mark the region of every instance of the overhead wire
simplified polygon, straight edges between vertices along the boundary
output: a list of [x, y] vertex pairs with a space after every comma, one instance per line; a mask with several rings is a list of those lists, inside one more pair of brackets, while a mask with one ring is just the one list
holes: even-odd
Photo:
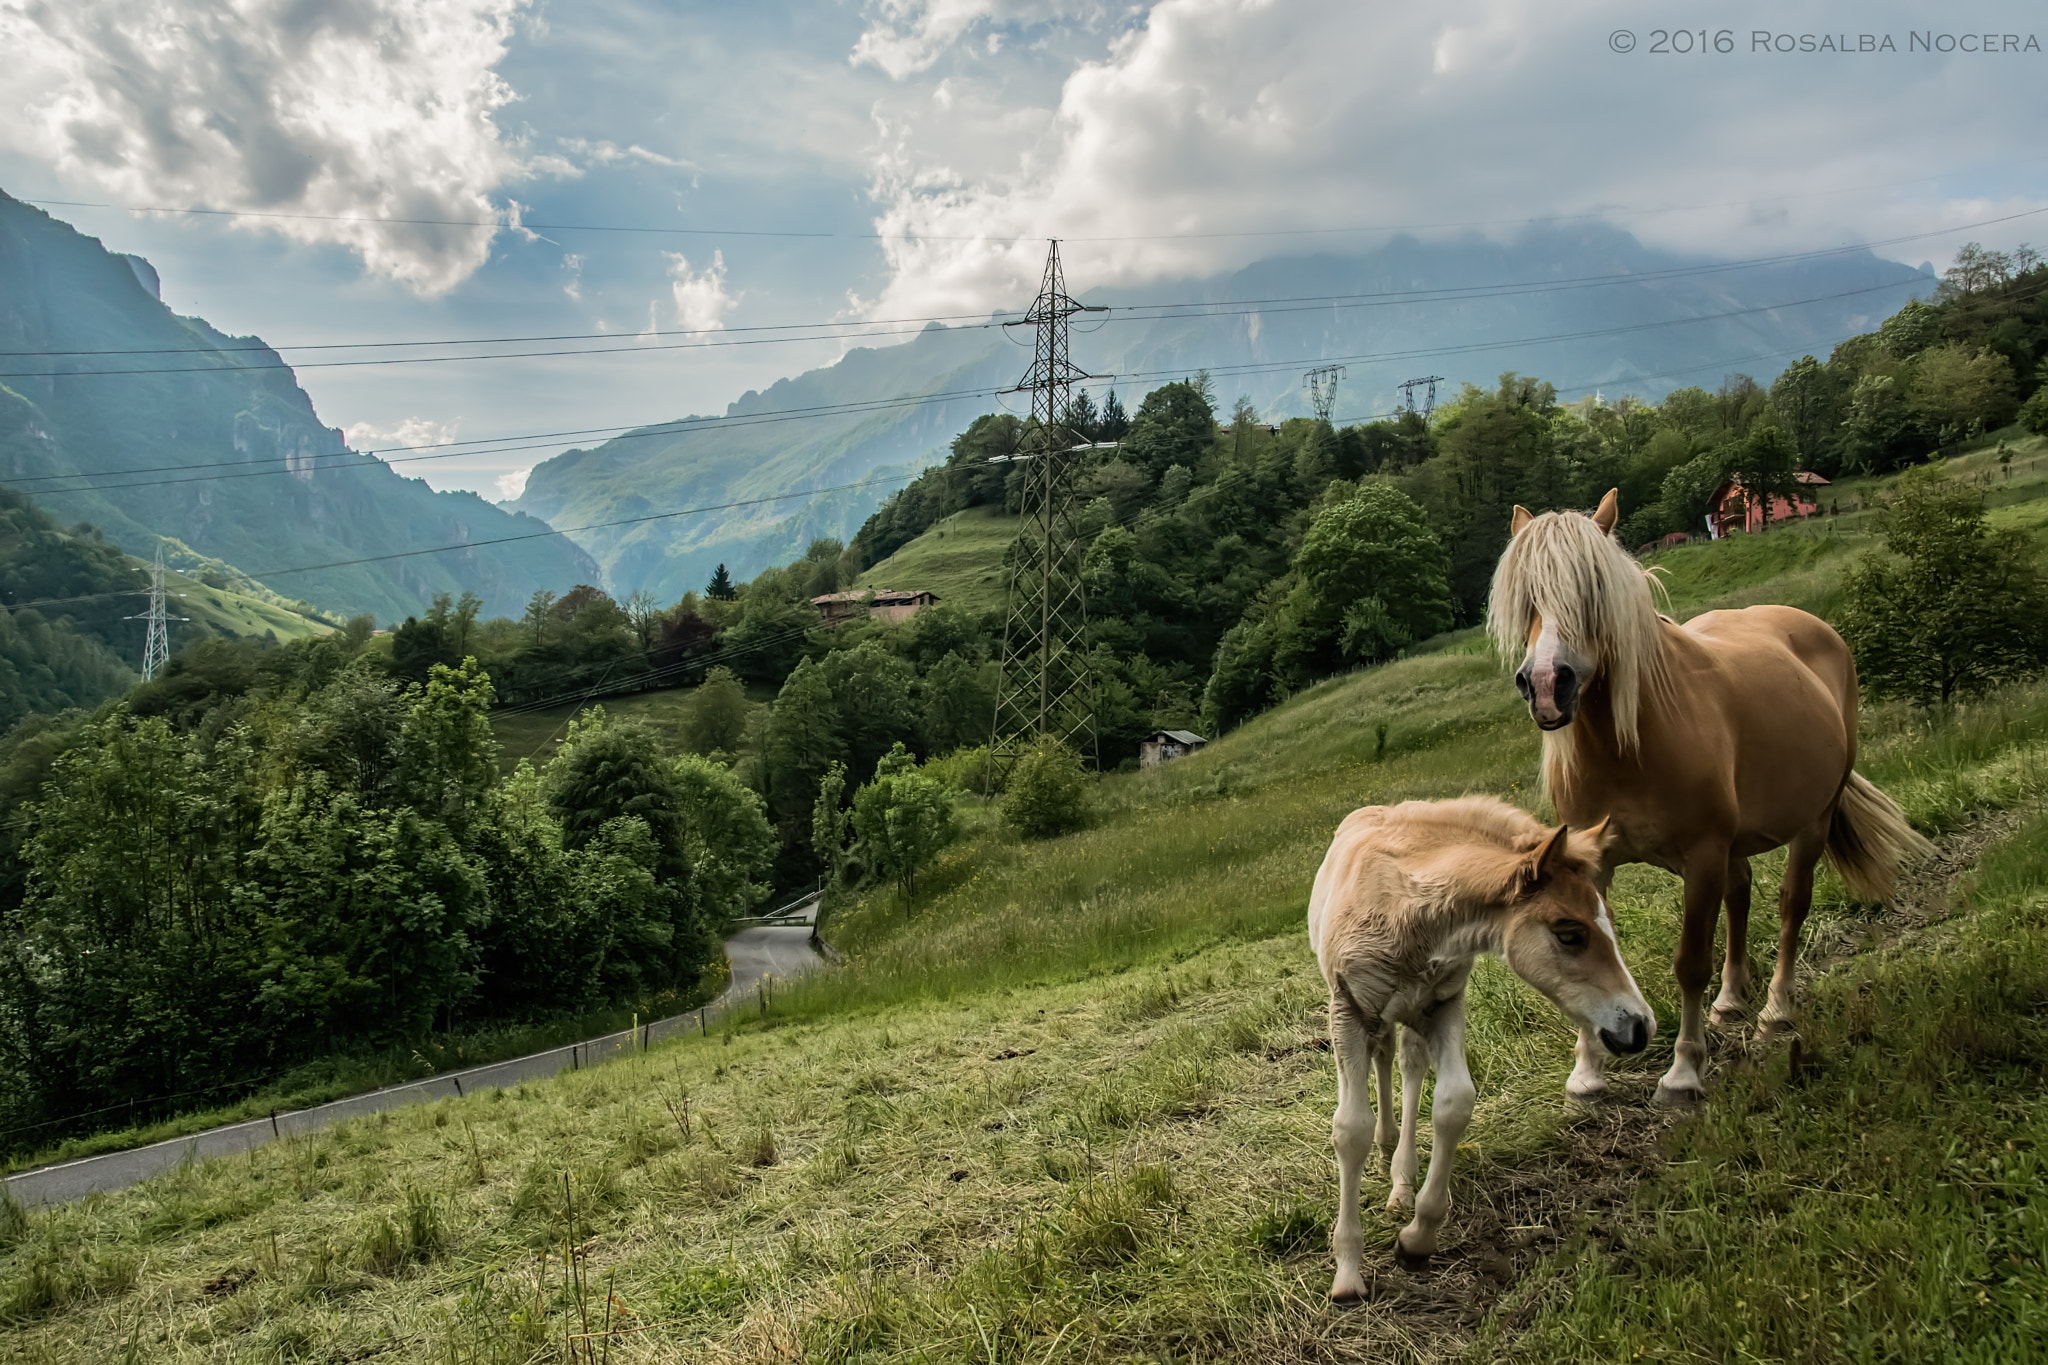
[[[905, 335], [935, 323], [965, 323], [954, 330], [982, 330], [1003, 324], [996, 319], [1022, 315], [1017, 309], [971, 314], [936, 314], [906, 318], [767, 324], [735, 328], [654, 329], [635, 333], [547, 333], [493, 337], [280, 344], [258, 343], [242, 346], [0, 351], [0, 356], [61, 358], [102, 356], [279, 354], [276, 363], [0, 372], [0, 378], [72, 377], [322, 368], [601, 355]], [[1288, 295], [1241, 299], [1143, 302], [1110, 306], [1105, 322], [1145, 322], [1190, 313], [1205, 315], [1250, 309], [1266, 312], [1302, 311], [1285, 305], [1367, 307], [1497, 296], [1504, 297], [1651, 282], [1768, 267], [1874, 250], [1935, 237], [1947, 236], [2048, 213], [2042, 208], [1912, 234], [1725, 262], [1709, 262], [1644, 271], [1475, 285], [1451, 285], [1325, 295]], [[631, 343], [588, 348], [434, 356], [401, 356], [354, 360], [282, 360], [284, 352], [524, 344], [556, 341], [600, 341]], [[647, 337], [709, 337], [723, 340], [637, 344]], [[734, 336], [740, 332], [811, 333], [791, 336]]]

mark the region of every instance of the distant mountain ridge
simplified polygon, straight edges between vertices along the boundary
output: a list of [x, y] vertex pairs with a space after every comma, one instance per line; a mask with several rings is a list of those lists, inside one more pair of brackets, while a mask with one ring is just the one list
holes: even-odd
[[[91, 521], [127, 551], [148, 559], [162, 537], [249, 574], [316, 564], [336, 567], [280, 575], [266, 587], [342, 616], [368, 611], [389, 622], [420, 611], [436, 592], [478, 592], [488, 614], [518, 614], [535, 589], [561, 590], [599, 577], [599, 567], [584, 551], [537, 520], [500, 509], [472, 493], [440, 493], [369, 456], [350, 458], [340, 432], [323, 424], [289, 368], [278, 368], [281, 358], [255, 338], [230, 338], [197, 318], [178, 316], [160, 302], [155, 270], [140, 258], [116, 254], [43, 211], [0, 193], [0, 346], [9, 372], [36, 371], [37, 377], [0, 378], [0, 482], [15, 484], [64, 522]], [[379, 559], [448, 544], [534, 534], [539, 538], [448, 553]], [[115, 376], [80, 373], [111, 368], [186, 371]], [[83, 472], [116, 476], [75, 482], [45, 477]], [[156, 355], [57, 354], [156, 350]]]
[[[1721, 262], [1660, 251], [1607, 224], [1533, 227], [1505, 244], [1473, 236], [1434, 243], [1401, 236], [1370, 252], [1274, 258], [1210, 279], [1095, 292], [1071, 275], [1068, 286], [1086, 301], [1127, 307], [1161, 300], [1229, 307], [1220, 314], [1109, 321], [1096, 331], [1075, 331], [1074, 359], [1093, 374], [1112, 375], [1128, 406], [1165, 380], [1209, 369], [1222, 410], [1244, 394], [1265, 418], [1309, 415], [1301, 370], [1330, 358], [1345, 364], [1335, 415], [1340, 424], [1393, 410], [1405, 378], [1442, 374], [1439, 398], [1512, 369], [1553, 381], [1562, 389], [1659, 399], [1671, 389], [1743, 372], [1765, 382], [1805, 351], [1825, 356], [1836, 341], [1866, 330], [1936, 283], [1931, 272], [1858, 251], [1720, 269]], [[997, 400], [966, 396], [848, 415], [800, 415], [802, 410], [879, 399], [1009, 387], [1023, 373], [1029, 355], [990, 330], [933, 326], [901, 346], [853, 349], [839, 361], [745, 395], [726, 410], [733, 423], [645, 428], [537, 465], [513, 508], [568, 526], [874, 479], [875, 487], [631, 527], [570, 532], [603, 566], [607, 585], [619, 595], [644, 587], [666, 601], [703, 584], [719, 561], [740, 578], [798, 555], [813, 535], [848, 537], [903, 478], [942, 457], [950, 439]], [[1403, 299], [1403, 293], [1478, 288], [1470, 298]]]

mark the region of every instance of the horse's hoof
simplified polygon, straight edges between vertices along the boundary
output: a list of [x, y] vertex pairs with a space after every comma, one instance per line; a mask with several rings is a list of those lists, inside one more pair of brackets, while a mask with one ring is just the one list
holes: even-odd
[[1347, 1288], [1341, 1291], [1333, 1289], [1330, 1296], [1330, 1303], [1333, 1308], [1342, 1311], [1354, 1309], [1364, 1303], [1367, 1297], [1362, 1288]]
[[1608, 1083], [1603, 1079], [1590, 1083], [1579, 1083], [1567, 1082], [1566, 1093], [1569, 1100], [1586, 1105], [1593, 1105], [1602, 1102], [1607, 1096], [1609, 1089]]
[[1717, 1004], [1712, 1008], [1710, 1016], [1712, 1023], [1719, 1026], [1738, 1026], [1747, 1020], [1748, 1012], [1745, 1007], [1738, 1005], [1725, 1005]]
[[1705, 1101], [1702, 1089], [1673, 1087], [1660, 1082], [1653, 1101], [1658, 1107], [1683, 1110], [1699, 1109]]
[[1429, 1251], [1416, 1252], [1408, 1250], [1401, 1235], [1397, 1235], [1393, 1250], [1394, 1261], [1398, 1267], [1406, 1271], [1415, 1272], [1427, 1269], [1431, 1262], [1433, 1253]]
[[1796, 1022], [1788, 1017], [1767, 1017], [1760, 1021], [1760, 1028], [1763, 1039], [1775, 1041], [1791, 1035], [1795, 1032]]
[[1412, 1192], [1406, 1193], [1397, 1191], [1390, 1196], [1385, 1205], [1385, 1211], [1390, 1214], [1403, 1215], [1412, 1215], [1414, 1206], [1414, 1196]]

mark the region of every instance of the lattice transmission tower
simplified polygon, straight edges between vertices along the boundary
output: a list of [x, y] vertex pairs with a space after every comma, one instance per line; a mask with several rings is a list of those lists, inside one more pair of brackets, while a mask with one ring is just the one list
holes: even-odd
[[1410, 412], [1416, 411], [1415, 392], [1416, 388], [1426, 386], [1426, 394], [1425, 405], [1421, 413], [1426, 423], [1433, 413], [1436, 399], [1436, 385], [1444, 380], [1443, 376], [1432, 375], [1406, 380], [1399, 386], [1404, 393], [1404, 408]]
[[142, 677], [145, 682], [153, 680], [168, 660], [167, 624], [171, 621], [184, 621], [190, 618], [167, 615], [166, 568], [163, 549], [160, 543], [151, 572], [148, 609], [144, 613], [123, 618], [146, 621], [146, 638]]
[[1339, 379], [1346, 373], [1345, 368], [1339, 364], [1313, 368], [1305, 373], [1304, 382], [1309, 394], [1316, 419], [1323, 424], [1329, 424], [1334, 407]]
[[1015, 460], [1026, 462], [1021, 528], [1007, 556], [1005, 633], [991, 745], [994, 761], [1006, 769], [1022, 750], [1041, 737], [1050, 735], [1074, 747], [1092, 767], [1096, 757], [1095, 700], [1086, 657], [1086, 610], [1080, 570], [1085, 547], [1074, 516], [1074, 452], [1086, 437], [1065, 427], [1074, 382], [1091, 377], [1070, 361], [1070, 320], [1078, 313], [1107, 311], [1081, 305], [1066, 293], [1057, 240], [1052, 241], [1040, 290], [1028, 314], [1010, 325], [1035, 328], [1033, 362], [1014, 392], [1030, 393], [1031, 417]]

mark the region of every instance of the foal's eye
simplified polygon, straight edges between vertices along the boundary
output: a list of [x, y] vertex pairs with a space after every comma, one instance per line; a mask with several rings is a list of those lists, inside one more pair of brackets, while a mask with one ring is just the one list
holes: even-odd
[[1588, 940], [1584, 927], [1575, 923], [1566, 922], [1552, 926], [1552, 932], [1559, 944], [1567, 950], [1576, 951], [1585, 947]]

